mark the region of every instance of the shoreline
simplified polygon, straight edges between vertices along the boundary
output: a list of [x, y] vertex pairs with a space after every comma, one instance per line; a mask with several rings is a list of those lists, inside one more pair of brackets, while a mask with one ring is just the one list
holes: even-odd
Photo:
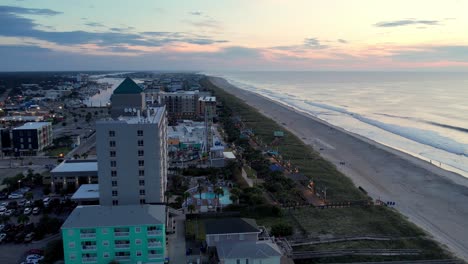
[[[468, 184], [468, 179], [453, 172], [445, 170], [409, 154], [395, 149], [335, 126], [315, 117], [255, 93], [235, 87], [224, 79], [217, 77], [208, 76], [212, 84], [239, 98], [295, 135], [306, 145], [310, 145], [324, 158], [335, 165], [337, 169], [351, 179], [356, 186], [362, 186], [372, 198], [396, 202], [396, 209], [414, 223], [432, 235], [439, 242], [448, 246], [449, 250], [464, 259], [468, 259]], [[347, 165], [339, 165], [340, 161], [345, 161]]]

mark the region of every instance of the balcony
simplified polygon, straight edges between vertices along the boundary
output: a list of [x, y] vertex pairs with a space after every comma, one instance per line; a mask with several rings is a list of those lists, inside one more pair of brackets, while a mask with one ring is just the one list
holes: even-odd
[[96, 245], [84, 245], [83, 247], [82, 245], [82, 250], [85, 251], [90, 251], [95, 250], [97, 249]]
[[123, 261], [130, 260], [130, 256], [115, 256], [115, 259], [118, 260]]
[[164, 255], [162, 254], [148, 254], [148, 259], [159, 259], [164, 258]]
[[80, 236], [80, 238], [84, 239], [87, 238], [94, 238], [96, 237], [96, 233], [81, 233]]
[[97, 263], [97, 257], [83, 257], [82, 259], [82, 263]]
[[148, 244], [148, 248], [158, 248], [162, 247], [162, 243], [158, 241], [159, 242], [149, 242]]
[[115, 244], [115, 248], [124, 249], [128, 249], [130, 248], [130, 244]]
[[129, 232], [114, 232], [114, 236], [117, 237], [122, 237], [129, 236]]
[[147, 232], [148, 236], [157, 236], [162, 235], [162, 230], [152, 230]]

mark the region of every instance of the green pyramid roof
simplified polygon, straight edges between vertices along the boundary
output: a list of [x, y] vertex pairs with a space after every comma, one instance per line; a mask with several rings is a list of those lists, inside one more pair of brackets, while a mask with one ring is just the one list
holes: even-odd
[[134, 82], [131, 78], [127, 77], [114, 91], [113, 94], [138, 94], [144, 91], [143, 90], [143, 89]]

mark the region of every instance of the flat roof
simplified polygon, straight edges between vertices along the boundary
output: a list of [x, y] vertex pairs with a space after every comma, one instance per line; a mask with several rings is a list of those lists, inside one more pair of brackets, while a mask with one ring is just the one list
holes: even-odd
[[223, 154], [224, 158], [229, 159], [234, 159], [236, 158], [234, 154], [232, 153], [234, 152], [223, 152]]
[[244, 233], [260, 233], [260, 232], [254, 219], [244, 218], [220, 218], [216, 219], [207, 219], [205, 222], [205, 232], [207, 235], [216, 234], [228, 234], [237, 233], [235, 234]]
[[276, 257], [283, 256], [277, 245], [269, 241], [246, 241], [244, 242], [222, 242], [216, 245], [216, 248], [219, 258], [222, 259], [249, 258], [254, 259], [263, 259], [271, 257]]
[[14, 130], [38, 129], [43, 127], [47, 125], [51, 125], [51, 123], [49, 122], [29, 122], [19, 127], [14, 128]]
[[103, 227], [126, 226], [138, 226], [147, 225], [164, 224], [166, 217], [165, 205], [146, 205], [132, 205], [110, 206], [90, 205], [92, 206], [77, 206], [66, 220], [62, 226], [62, 229], [67, 228], [90, 228]]
[[75, 172], [97, 172], [98, 170], [98, 165], [97, 160], [65, 160], [51, 171], [51, 173], [56, 173]]
[[[120, 116], [116, 119], [109, 118], [100, 120], [96, 122], [102, 124], [109, 123], [120, 124], [118, 123], [129, 124], [159, 124], [163, 120], [165, 111], [165, 106], [161, 107], [149, 107], [143, 110], [137, 109], [140, 110], [140, 117], [138, 117], [137, 112], [134, 112], [134, 115], [124, 115]], [[144, 116], [149, 112], [149, 117]], [[128, 108], [129, 110], [132, 109], [133, 112], [133, 108]]]
[[79, 188], [73, 195], [70, 200], [95, 200], [99, 199], [99, 184], [84, 184], [79, 187]]

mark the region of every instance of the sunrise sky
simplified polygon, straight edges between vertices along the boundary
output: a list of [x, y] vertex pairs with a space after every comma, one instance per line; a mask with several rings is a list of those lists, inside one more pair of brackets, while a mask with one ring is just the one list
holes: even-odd
[[425, 70], [468, 71], [468, 1], [454, 0], [421, 1], [333, 0], [322, 1], [306, 0], [262, 0], [208, 1], [102, 0], [96, 1], [74, 0], [0, 0], [0, 71], [47, 70], [288, 70]]

